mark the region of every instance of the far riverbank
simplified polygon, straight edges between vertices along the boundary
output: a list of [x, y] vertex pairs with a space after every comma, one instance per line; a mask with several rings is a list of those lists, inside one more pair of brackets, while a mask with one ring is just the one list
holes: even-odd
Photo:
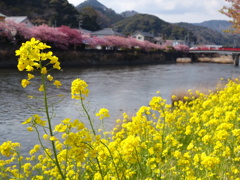
[[[84, 66], [107, 65], [128, 65], [149, 64], [158, 64], [175, 63], [177, 58], [181, 58], [189, 56], [185, 53], [176, 51], [174, 52], [166, 52], [160, 51], [148, 52], [133, 50], [101, 50], [88, 49], [84, 50], [77, 50], [65, 51], [53, 50], [53, 53], [60, 59], [61, 65], [66, 67], [77, 66]], [[7, 68], [16, 67], [17, 63], [17, 58], [15, 55], [15, 50], [19, 48], [10, 48], [6, 49], [0, 49], [0, 68]]]

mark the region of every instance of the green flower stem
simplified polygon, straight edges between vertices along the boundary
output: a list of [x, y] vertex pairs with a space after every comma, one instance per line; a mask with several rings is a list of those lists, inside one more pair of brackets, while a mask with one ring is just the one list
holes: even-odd
[[[47, 93], [45, 79], [45, 75], [43, 74], [41, 75], [42, 79], [42, 82], [44, 90], [44, 102], [45, 110], [47, 118], [49, 129], [50, 135], [53, 136], [53, 132], [52, 128], [51, 119], [49, 113], [48, 106]], [[54, 141], [51, 141], [51, 143], [53, 150], [55, 161], [55, 163], [63, 179], [65, 179], [64, 175], [62, 171], [57, 157], [57, 153]]]
[[67, 144], [66, 149], [66, 155], [65, 160], [66, 158], [65, 163], [65, 168], [64, 171], [66, 175], [67, 173], [68, 159], [68, 156], [69, 146]]
[[36, 130], [39, 142], [44, 151], [51, 160], [54, 161], [54, 160], [51, 156], [47, 151], [41, 140], [40, 135], [40, 134], [37, 127], [35, 127], [35, 131]]
[[19, 179], [21, 174], [22, 168], [21, 169], [22, 164], [21, 161], [21, 157], [19, 153], [19, 152], [16, 151], [18, 159], [18, 167], [19, 165], [18, 169], [19, 173], [18, 172]]
[[135, 146], [132, 148], [134, 148], [136, 155], [137, 163], [139, 167], [141, 174], [142, 176], [144, 172], [141, 166], [140, 161], [139, 159], [137, 150]]
[[95, 132], [91, 118], [87, 110], [86, 109], [86, 108], [83, 102], [82, 95], [81, 91], [80, 90], [80, 95], [81, 105], [84, 111], [85, 112], [90, 123], [90, 125], [94, 135], [96, 135], [96, 132]]
[[[99, 169], [102, 179], [104, 179], [103, 173], [101, 167], [100, 163], [97, 157], [96, 158], [96, 159]], [[83, 143], [89, 146], [93, 151], [94, 149], [90, 144], [86, 143]]]
[[109, 148], [106, 144], [101, 141], [100, 140], [101, 144], [103, 144], [105, 146], [110, 154], [114, 167], [115, 168], [118, 179], [120, 179], [120, 178], [119, 174], [118, 169], [114, 161], [114, 159], [111, 152]]

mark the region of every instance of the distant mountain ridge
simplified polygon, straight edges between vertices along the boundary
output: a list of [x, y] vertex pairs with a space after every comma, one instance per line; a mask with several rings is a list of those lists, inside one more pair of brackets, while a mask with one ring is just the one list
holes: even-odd
[[193, 23], [193, 25], [195, 25], [209, 28], [210, 29], [220, 32], [222, 32], [231, 28], [231, 23], [225, 20], [211, 20], [209, 21], [205, 21], [201, 23]]
[[188, 23], [176, 23], [177, 25], [187, 29], [193, 33], [197, 38], [196, 44], [203, 45], [215, 45], [221, 45], [227, 47], [231, 47], [235, 46], [236, 47], [240, 47], [240, 37], [239, 35], [235, 35], [233, 34], [220, 32], [203, 26], [195, 25]]

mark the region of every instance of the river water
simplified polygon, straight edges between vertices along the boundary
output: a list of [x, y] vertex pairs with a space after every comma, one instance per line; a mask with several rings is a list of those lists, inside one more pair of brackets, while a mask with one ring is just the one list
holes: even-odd
[[[126, 111], [129, 115], [133, 115], [142, 105], [147, 105], [151, 98], [156, 95], [156, 91], [161, 91], [160, 95], [170, 103], [170, 97], [176, 90], [185, 89], [194, 89], [204, 87], [212, 89], [221, 77], [226, 79], [240, 76], [240, 67], [235, 67], [231, 64], [220, 64], [202, 63], [182, 64], [155, 65], [123, 66], [98, 67], [84, 68], [65, 68], [61, 71], [51, 73], [55, 78], [61, 81], [63, 85], [60, 89], [53, 88], [49, 93], [51, 95], [59, 94], [64, 94], [65, 99], [58, 104], [55, 110], [56, 116], [53, 120], [54, 125], [66, 118], [76, 119], [77, 118], [85, 122], [88, 127], [88, 124], [81, 115], [81, 111], [77, 110], [77, 101], [71, 99], [70, 90], [70, 86], [72, 81], [77, 78], [83, 79], [89, 84], [90, 94], [87, 99], [89, 111], [92, 116], [102, 107], [109, 109], [111, 117], [105, 120], [105, 129], [110, 130], [115, 124], [115, 120], [122, 117], [122, 113]], [[32, 83], [29, 87], [23, 89], [20, 84], [21, 79], [26, 78], [26, 72], [20, 72], [16, 69], [0, 69], [0, 143], [9, 140], [16, 142], [20, 142], [25, 149], [29, 150], [30, 147], [37, 143], [37, 139], [34, 132], [28, 132], [26, 129], [27, 126], [21, 125], [22, 122], [36, 112], [27, 106], [28, 103], [32, 108], [36, 105], [35, 101], [29, 100], [26, 95], [34, 95], [37, 89]], [[97, 126], [99, 124], [97, 118], [94, 119]]]

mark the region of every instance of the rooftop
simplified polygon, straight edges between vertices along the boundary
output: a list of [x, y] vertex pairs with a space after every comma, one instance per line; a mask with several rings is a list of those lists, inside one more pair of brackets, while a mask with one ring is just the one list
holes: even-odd
[[112, 35], [123, 36], [124, 36], [124, 35], [111, 29], [112, 28], [104, 28], [104, 29], [97, 31], [93, 32], [92, 35], [108, 36]]
[[133, 37], [135, 34], [140, 34], [146, 37], [154, 37], [154, 35], [150, 33], [141, 31], [137, 31], [133, 33]]
[[6, 17], [4, 14], [0, 13], [0, 17]]
[[10, 16], [5, 18], [7, 19], [5, 20], [10, 20], [16, 22], [16, 23], [20, 23], [27, 19], [27, 16]]

